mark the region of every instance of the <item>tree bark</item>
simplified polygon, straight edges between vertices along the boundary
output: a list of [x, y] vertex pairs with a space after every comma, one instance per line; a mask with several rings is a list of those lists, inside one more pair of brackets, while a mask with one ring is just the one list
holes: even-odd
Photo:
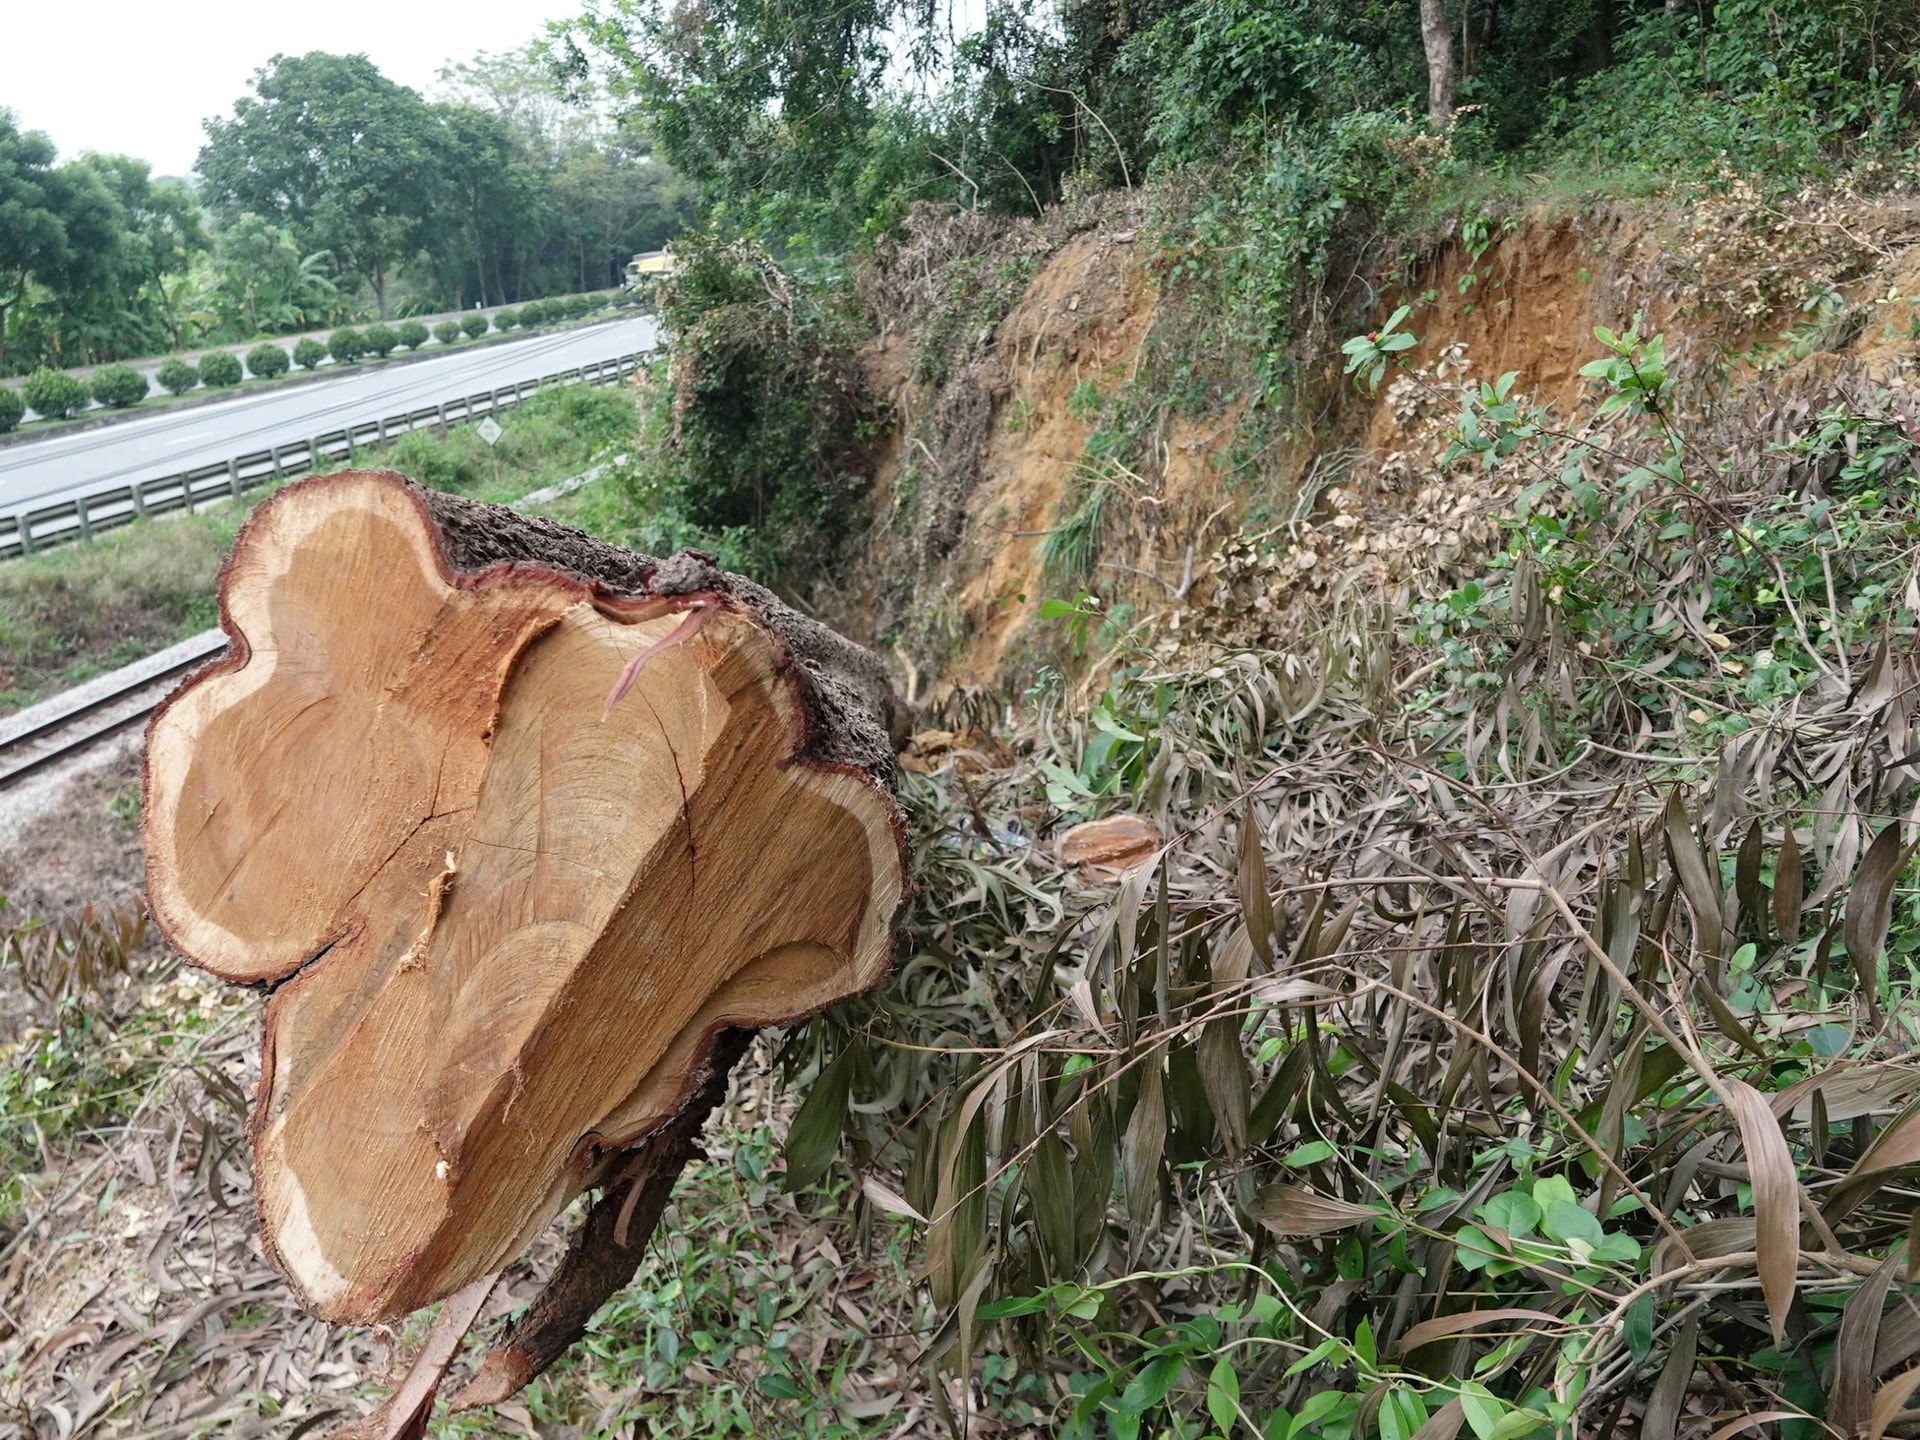
[[[145, 773], [150, 903], [163, 931], [189, 959], [225, 980], [272, 988], [251, 1135], [264, 1246], [305, 1308], [330, 1321], [386, 1321], [465, 1289], [502, 1268], [583, 1189], [646, 1184], [657, 1215], [730, 1057], [724, 1035], [802, 1018], [880, 981], [905, 880], [900, 819], [891, 792], [897, 708], [879, 660], [696, 551], [654, 561], [538, 518], [426, 491], [392, 472], [349, 472], [287, 486], [243, 527], [220, 584], [229, 655], [180, 689], [151, 722]], [[549, 1326], [522, 1350], [541, 1355], [604, 1278], [635, 1257], [624, 1225], [618, 1255], [593, 1257], [593, 1283], [571, 1280]]]
[[1435, 128], [1444, 130], [1451, 125], [1454, 108], [1455, 84], [1451, 37], [1443, 0], [1420, 0], [1422, 33], [1429, 78], [1429, 106], [1430, 118]]

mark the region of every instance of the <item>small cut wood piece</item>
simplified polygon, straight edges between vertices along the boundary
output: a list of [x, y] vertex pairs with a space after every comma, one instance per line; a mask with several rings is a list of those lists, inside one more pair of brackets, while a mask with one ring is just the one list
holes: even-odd
[[400, 1316], [494, 1275], [580, 1192], [632, 1177], [631, 1154], [711, 1089], [721, 1033], [800, 1018], [876, 984], [887, 968], [904, 878], [898, 813], [892, 798], [894, 700], [878, 660], [695, 551], [653, 562], [546, 521], [431, 493], [389, 472], [351, 472], [286, 487], [243, 528], [220, 584], [229, 656], [187, 683], [151, 722], [146, 767], [149, 890], [155, 917], [183, 954], [224, 980], [272, 987], [252, 1129], [259, 1219], [268, 1250], [306, 1308], [328, 1320], [367, 1323]]

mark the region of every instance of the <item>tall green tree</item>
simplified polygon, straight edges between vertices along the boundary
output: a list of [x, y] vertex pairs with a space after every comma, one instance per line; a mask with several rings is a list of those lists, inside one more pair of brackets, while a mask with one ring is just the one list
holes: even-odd
[[179, 180], [152, 181], [149, 163], [130, 156], [86, 153], [75, 164], [94, 173], [118, 203], [124, 228], [108, 303], [115, 308], [126, 329], [115, 349], [121, 354], [161, 345], [177, 349], [187, 345], [185, 318], [177, 306], [178, 285], [169, 281], [186, 274], [195, 258], [212, 248], [200, 205]]
[[710, 212], [755, 211], [737, 219], [764, 231], [806, 231], [823, 236], [858, 219], [850, 202], [867, 160], [866, 136], [874, 125], [901, 32], [918, 47], [932, 16], [910, 0], [850, 0], [838, 5], [795, 5], [783, 0], [713, 0], [695, 8], [664, 0], [601, 0], [556, 43], [565, 72], [583, 80], [592, 73], [592, 53], [611, 63], [613, 98], [634, 109], [677, 171], [693, 182]]
[[435, 115], [418, 93], [383, 76], [366, 56], [312, 52], [300, 57], [277, 55], [254, 77], [254, 94], [237, 101], [232, 118], [208, 121], [208, 140], [196, 164], [214, 204], [232, 213], [250, 211], [288, 226], [306, 251], [328, 250], [342, 273], [369, 283], [382, 318], [388, 314], [388, 279], [414, 252], [432, 214], [441, 149]]
[[[75, 302], [104, 290], [120, 260], [125, 221], [119, 206], [96, 172], [79, 165], [54, 166], [56, 152], [44, 133], [20, 131], [10, 111], [0, 109], [0, 373], [6, 369], [8, 338], [21, 332], [16, 309], [38, 287], [60, 308], [71, 313]], [[60, 351], [60, 333], [57, 324], [49, 332], [53, 359]]]

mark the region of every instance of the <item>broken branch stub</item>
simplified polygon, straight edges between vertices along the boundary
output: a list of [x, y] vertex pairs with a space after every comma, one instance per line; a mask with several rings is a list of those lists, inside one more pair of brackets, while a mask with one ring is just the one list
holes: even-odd
[[581, 1190], [607, 1182], [621, 1155], [685, 1114], [710, 1077], [720, 1032], [797, 1019], [876, 984], [888, 966], [904, 880], [898, 812], [892, 797], [894, 700], [877, 659], [693, 551], [655, 562], [542, 520], [429, 492], [390, 472], [352, 472], [288, 486], [243, 528], [220, 583], [229, 656], [187, 682], [152, 720], [146, 762], [149, 891], [156, 919], [183, 954], [223, 980], [273, 987], [251, 1129], [262, 1237], [302, 1304], [324, 1319], [367, 1323], [407, 1314], [501, 1269]]

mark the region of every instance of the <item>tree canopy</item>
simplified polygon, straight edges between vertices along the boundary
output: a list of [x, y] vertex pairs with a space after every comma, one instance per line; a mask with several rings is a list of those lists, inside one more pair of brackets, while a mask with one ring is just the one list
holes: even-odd
[[663, 245], [692, 215], [686, 189], [640, 132], [614, 122], [592, 94], [566, 85], [532, 47], [447, 68], [433, 99], [390, 79], [363, 55], [274, 55], [224, 117], [212, 120], [193, 178], [155, 179], [145, 161], [91, 152], [62, 163], [50, 139], [0, 113], [0, 375], [50, 365], [101, 362], [206, 342], [292, 332], [369, 318], [521, 301], [618, 284], [631, 254]]
[[341, 270], [371, 284], [382, 318], [387, 314], [387, 277], [392, 268], [412, 252], [430, 216], [444, 146], [436, 116], [417, 93], [388, 79], [363, 55], [337, 56], [314, 52], [296, 58], [278, 54], [254, 77], [255, 94], [238, 100], [231, 119], [213, 119], [196, 167], [215, 206], [266, 217], [286, 224], [307, 249], [330, 251]]

